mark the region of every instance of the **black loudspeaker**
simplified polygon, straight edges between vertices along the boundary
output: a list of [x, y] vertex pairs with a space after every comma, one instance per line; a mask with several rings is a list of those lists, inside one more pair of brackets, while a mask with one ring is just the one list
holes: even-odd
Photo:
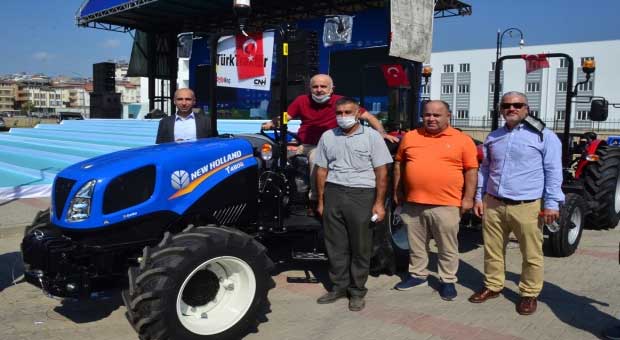
[[[287, 108], [294, 99], [300, 95], [309, 93], [309, 82], [289, 82], [289, 84], [287, 87]], [[276, 116], [281, 114], [280, 105], [280, 86], [277, 82], [272, 81], [271, 92], [271, 98], [268, 111], [271, 116]]]
[[[287, 96], [287, 107], [297, 96], [309, 93], [309, 82], [311, 77], [319, 73], [319, 45], [318, 36], [315, 31], [297, 31], [293, 37], [291, 37], [288, 43], [288, 73]], [[278, 66], [276, 70], [276, 75], [271, 84], [271, 99], [269, 107], [269, 113], [273, 116], [281, 114], [280, 103], [280, 70]], [[278, 56], [281, 55], [281, 42], [278, 42], [276, 50]]]
[[92, 92], [90, 95], [90, 118], [99, 118], [118, 119], [122, 118], [122, 114], [123, 108], [121, 102], [121, 93], [102, 93]]
[[116, 67], [115, 63], [104, 62], [100, 63], [93, 64], [93, 86], [94, 92], [101, 93], [115, 93], [115, 71]]
[[[318, 73], [319, 67], [319, 47], [318, 36], [315, 31], [297, 31], [295, 36], [291, 37], [288, 43], [288, 78], [290, 82], [303, 81], [307, 82], [313, 76]], [[279, 42], [276, 49], [277, 55], [281, 55], [281, 43]], [[279, 79], [279, 67], [276, 71], [276, 79]]]

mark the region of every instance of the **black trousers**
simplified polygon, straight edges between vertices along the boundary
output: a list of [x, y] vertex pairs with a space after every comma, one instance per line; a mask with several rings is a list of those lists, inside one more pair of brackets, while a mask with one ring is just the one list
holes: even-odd
[[370, 260], [372, 248], [371, 211], [375, 198], [375, 188], [351, 188], [327, 182], [324, 193], [324, 203], [323, 220], [326, 248], [329, 260], [329, 270], [330, 278], [334, 285], [333, 290], [338, 291], [347, 290], [350, 296], [365, 296], [367, 290], [365, 286], [369, 273]]

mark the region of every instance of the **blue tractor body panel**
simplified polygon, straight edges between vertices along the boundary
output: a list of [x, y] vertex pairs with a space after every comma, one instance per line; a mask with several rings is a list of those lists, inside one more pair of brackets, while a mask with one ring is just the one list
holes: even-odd
[[[52, 223], [58, 227], [78, 230], [99, 229], [154, 213], [167, 211], [181, 216], [197, 201], [216, 185], [238, 172], [248, 168], [257, 166], [257, 161], [254, 157], [252, 145], [245, 140], [234, 138], [210, 138], [191, 142], [162, 144], [120, 151], [104, 155], [80, 162], [65, 169], [58, 174], [59, 177], [76, 181], [72, 187], [65, 202], [56, 202], [56, 195], [53, 195], [51, 212], [57, 211], [56, 204], [64, 204], [61, 216], [52, 213]], [[148, 166], [155, 166], [155, 180], [153, 193], [148, 199], [136, 205], [106, 214], [102, 210], [105, 191], [111, 181], [128, 172]], [[68, 209], [72, 199], [80, 188], [91, 180], [97, 180], [92, 198], [90, 216], [83, 221], [73, 222], [66, 219]], [[52, 191], [56, 192], [56, 182]], [[231, 188], [232, 191], [240, 188]]]

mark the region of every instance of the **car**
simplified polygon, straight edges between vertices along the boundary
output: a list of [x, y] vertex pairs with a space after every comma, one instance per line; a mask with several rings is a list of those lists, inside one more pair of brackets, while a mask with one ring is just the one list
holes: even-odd
[[84, 120], [84, 118], [81, 113], [73, 112], [60, 112], [58, 116], [58, 120], [59, 122], [65, 120]]
[[9, 129], [9, 128], [6, 124], [3, 118], [1, 116], [0, 118], [0, 131], [8, 131]]

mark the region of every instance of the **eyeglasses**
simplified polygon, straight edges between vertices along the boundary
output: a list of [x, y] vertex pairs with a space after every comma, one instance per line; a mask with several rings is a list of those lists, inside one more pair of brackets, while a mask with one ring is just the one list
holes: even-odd
[[500, 108], [503, 109], [510, 109], [511, 107], [511, 106], [517, 109], [520, 109], [527, 105], [524, 103], [501, 103]]

